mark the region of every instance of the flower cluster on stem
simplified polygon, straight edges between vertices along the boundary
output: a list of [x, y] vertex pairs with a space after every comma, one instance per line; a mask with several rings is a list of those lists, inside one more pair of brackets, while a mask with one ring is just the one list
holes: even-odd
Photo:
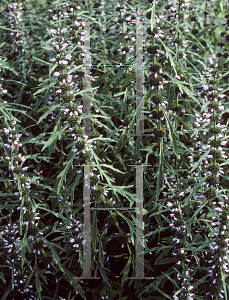
[[19, 222], [18, 219], [14, 225], [9, 223], [1, 234], [2, 241], [5, 242], [0, 246], [3, 246], [2, 259], [5, 258], [9, 269], [12, 269], [14, 273], [14, 284], [20, 294], [28, 293], [29, 289], [24, 287], [25, 283], [25, 279], [29, 276], [29, 269], [25, 266], [25, 273], [21, 269], [21, 261], [23, 248], [18, 246], [22, 241], [22, 240], [26, 230], [28, 234], [28, 242], [33, 248], [33, 253], [37, 252], [39, 255], [41, 249], [46, 246], [45, 242], [42, 238], [43, 233], [38, 226], [39, 214], [34, 207], [34, 204], [29, 195], [32, 181], [23, 173], [29, 168], [24, 166], [23, 166], [26, 161], [25, 155], [24, 157], [20, 150], [23, 144], [19, 142], [23, 134], [18, 134], [18, 130], [16, 126], [16, 120], [12, 119], [6, 123], [3, 130], [4, 134], [3, 141], [5, 141], [4, 145], [5, 151], [3, 155], [4, 161], [10, 172], [5, 171], [5, 175], [8, 175], [10, 179], [13, 174], [15, 190], [14, 195], [16, 196], [15, 200], [18, 201], [18, 205], [17, 210], [20, 210], [20, 217], [23, 221], [23, 224], [19, 226]]
[[[202, 92], [198, 92], [199, 97], [203, 97], [206, 103], [204, 113], [196, 113], [195, 127], [198, 128], [198, 135], [195, 140], [200, 149], [200, 155], [205, 151], [207, 155], [202, 159], [202, 163], [200, 168], [202, 175], [205, 179], [203, 183], [204, 191], [203, 195], [197, 196], [195, 198], [206, 202], [206, 206], [200, 210], [200, 214], [205, 216], [206, 219], [211, 220], [211, 225], [214, 230], [210, 230], [207, 222], [203, 227], [212, 241], [210, 248], [212, 255], [206, 257], [205, 261], [210, 267], [209, 274], [211, 282], [211, 291], [206, 293], [207, 299], [223, 299], [225, 292], [223, 288], [223, 274], [229, 272], [227, 260], [228, 244], [228, 233], [229, 227], [226, 222], [229, 218], [228, 198], [224, 193], [221, 186], [223, 170], [221, 166], [223, 161], [227, 158], [226, 153], [223, 148], [227, 143], [226, 139], [227, 130], [226, 126], [220, 123], [221, 118], [220, 113], [224, 107], [223, 101], [226, 95], [222, 94], [222, 89], [219, 85], [219, 76], [221, 76], [218, 64], [214, 53], [209, 60], [208, 66], [204, 72], [204, 77], [206, 81], [202, 87]], [[193, 156], [188, 156], [192, 165], [194, 161]], [[214, 215], [208, 215], [212, 211]]]

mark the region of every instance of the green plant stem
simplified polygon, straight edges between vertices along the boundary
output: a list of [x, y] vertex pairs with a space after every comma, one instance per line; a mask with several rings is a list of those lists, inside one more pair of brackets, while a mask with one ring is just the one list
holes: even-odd
[[[120, 227], [121, 226], [117, 223], [119, 222], [115, 222], [115, 224], [119, 232], [121, 237], [125, 237], [125, 235]], [[110, 210], [108, 210], [110, 215], [114, 221], [116, 218], [116, 214]], [[132, 254], [135, 256], [135, 251], [132, 246], [132, 244], [128, 244], [131, 250], [130, 252], [132, 252], [129, 254], [133, 255]], [[104, 197], [101, 197], [102, 200], [105, 205], [106, 203], [106, 201]]]

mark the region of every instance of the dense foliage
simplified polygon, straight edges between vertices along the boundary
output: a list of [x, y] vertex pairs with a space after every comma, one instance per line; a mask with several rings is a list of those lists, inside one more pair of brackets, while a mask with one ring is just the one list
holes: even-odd
[[[143, 300], [154, 299], [193, 300], [228, 299], [229, 220], [228, 191], [228, 121], [229, 3], [225, 0], [200, 1], [196, 0], [126, 1], [60, 0], [0, 0], [0, 158], [0, 299], [96, 299]], [[143, 182], [144, 204], [142, 208], [144, 225], [144, 277], [135, 279], [136, 255], [136, 216], [139, 212], [136, 208], [136, 165], [144, 165]], [[86, 236], [84, 230], [85, 222], [84, 192], [87, 186], [91, 190], [90, 207], [98, 209], [90, 210], [91, 232], [91, 276], [97, 279], [83, 277]], [[90, 186], [85, 185], [86, 167], [90, 176]], [[144, 120], [144, 135], [138, 133]]]

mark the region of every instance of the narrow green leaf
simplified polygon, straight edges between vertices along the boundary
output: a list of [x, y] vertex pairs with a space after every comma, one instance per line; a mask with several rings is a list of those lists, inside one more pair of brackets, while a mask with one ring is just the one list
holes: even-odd
[[[60, 104], [55, 105], [49, 106], [47, 112], [39, 118], [38, 123], [36, 124], [38, 124], [44, 119], [54, 110], [59, 107], [60, 107]], [[47, 107], [43, 108], [37, 111], [37, 113], [40, 113], [42, 110], [47, 109]]]
[[204, 158], [208, 155], [211, 150], [210, 148], [209, 150], [202, 155], [198, 161], [197, 161], [189, 172], [190, 173], [192, 173], [198, 166], [199, 168], [199, 166]]
[[173, 149], [174, 153], [178, 159], [178, 151], [177, 142], [177, 138], [174, 132], [174, 129], [171, 124], [166, 114], [166, 112], [162, 106], [161, 108], [162, 110], [168, 126], [169, 132], [170, 143]]
[[4, 273], [0, 272], [0, 278], [4, 283], [5, 285], [6, 283], [6, 279], [5, 281]]
[[155, 24], [155, 14], [156, 16], [155, 12], [155, 8], [156, 0], [154, 0], [153, 3], [152, 11], [151, 18], [151, 23], [152, 21], [151, 26], [151, 30], [154, 28]]
[[52, 64], [49, 62], [47, 62], [41, 59], [34, 56], [32, 56], [32, 60], [33, 59], [37, 61], [42, 62], [42, 63], [48, 65], [49, 66]]
[[56, 84], [56, 82], [52, 83], [48, 85], [47, 85], [44, 87], [35, 92], [33, 95], [34, 96], [50, 88], [55, 86]]
[[99, 232], [98, 234], [97, 221], [97, 213], [95, 209], [92, 214], [92, 232], [91, 241], [93, 249], [96, 250], [97, 248], [97, 242], [99, 236], [100, 238]]
[[160, 146], [159, 159], [159, 166], [155, 176], [157, 177], [156, 194], [156, 201], [158, 200], [160, 192], [161, 192], [161, 186], [163, 179], [163, 160], [164, 162], [163, 157], [163, 139], [161, 138]]
[[[228, 290], [227, 292], [228, 288], [227, 287], [226, 289], [225, 275], [225, 274], [222, 270], [221, 268], [220, 272], [221, 270], [221, 276], [223, 284], [224, 294], [226, 298], [224, 299], [228, 300], [227, 294], [228, 296]], [[228, 285], [226, 286], [228, 287]]]
[[123, 287], [124, 283], [127, 279], [129, 273], [131, 262], [131, 256], [130, 256], [125, 266], [121, 272], [120, 274], [123, 274], [121, 281], [121, 288]]
[[104, 252], [102, 243], [101, 236], [99, 238], [99, 262], [103, 268], [104, 265], [104, 256], [103, 252]]
[[[190, 193], [188, 197], [186, 198], [185, 199], [184, 205], [188, 205], [186, 204], [195, 196], [196, 192], [200, 186], [202, 186], [203, 183], [205, 179], [209, 177], [210, 176], [206, 176], [208, 177], [200, 178], [198, 183], [195, 186], [195, 187], [190, 190]], [[193, 218], [195, 214], [194, 214], [191, 219]]]
[[5, 300], [8, 299], [8, 296], [11, 292], [11, 284], [10, 282], [8, 286], [5, 290], [4, 288], [4, 293], [1, 297], [1, 300]]

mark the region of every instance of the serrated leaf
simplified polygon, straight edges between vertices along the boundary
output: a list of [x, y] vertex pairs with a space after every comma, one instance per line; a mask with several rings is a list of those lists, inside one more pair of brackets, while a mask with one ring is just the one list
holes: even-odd
[[50, 139], [46, 142], [45, 142], [43, 147], [41, 151], [41, 152], [50, 145], [56, 140], [61, 137], [62, 133], [64, 132], [67, 127], [68, 129], [68, 125], [67, 125], [59, 131], [57, 131], [53, 133], [52, 134]]
[[56, 251], [53, 246], [54, 244], [55, 246], [55, 244], [51, 242], [46, 239], [45, 239], [47, 246], [49, 246], [50, 249], [53, 255], [53, 257], [55, 261], [58, 265], [61, 271], [64, 272], [63, 268], [60, 262], [60, 259]]
[[118, 72], [111, 82], [108, 86], [109, 87], [118, 80], [119, 80], [123, 73], [125, 72], [126, 68], [121, 69], [123, 70], [118, 71]]
[[57, 68], [58, 64], [54, 64], [49, 70], [49, 76], [51, 76], [52, 72]]
[[12, 71], [15, 75], [20, 76], [18, 72], [12, 67], [10, 66], [8, 62], [1, 60], [0, 61], [0, 68], [6, 69]]
[[36, 271], [35, 273], [35, 282], [36, 290], [40, 297], [41, 297], [40, 291], [41, 293], [42, 290], [41, 283], [39, 277], [39, 275]]
[[[69, 169], [72, 164], [72, 163], [74, 159], [77, 154], [73, 152], [70, 158], [71, 159], [68, 159], [67, 163], [64, 169], [57, 177], [58, 178], [60, 178], [59, 183], [58, 181], [57, 194], [59, 194], [61, 187], [62, 186], [64, 181], [66, 181], [66, 177]], [[62, 209], [65, 204], [63, 202]]]

